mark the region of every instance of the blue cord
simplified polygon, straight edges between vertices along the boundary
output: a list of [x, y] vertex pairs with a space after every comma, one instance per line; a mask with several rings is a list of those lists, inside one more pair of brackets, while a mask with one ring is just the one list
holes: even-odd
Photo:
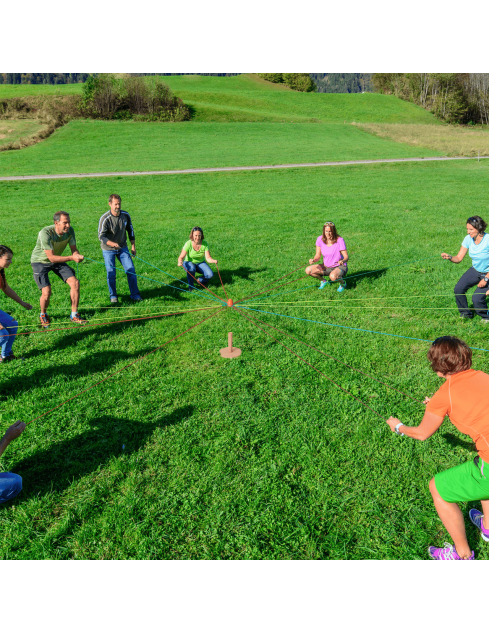
[[[165, 286], [173, 288], [181, 292], [186, 292], [190, 293], [191, 291], [166, 284], [158, 280], [155, 280], [142, 275], [134, 274], [133, 275]], [[195, 289], [197, 293], [198, 293], [207, 299], [210, 298], [217, 302], [222, 303], [221, 301], [207, 295]], [[93, 262], [97, 264], [105, 265], [105, 263], [96, 261], [89, 257], [85, 255], [85, 259]], [[113, 267], [117, 270], [125, 272], [124, 269], [117, 267]]]
[[[255, 309], [245, 306], [242, 307], [242, 308], [253, 311], [272, 315], [309, 322], [314, 323], [347, 329], [374, 334], [377, 334], [394, 337], [431, 343], [433, 342], [431, 340], [427, 340], [388, 333], [386, 333], [357, 328], [323, 322], [307, 319], [292, 316], [284, 315], [279, 314], [261, 310]], [[472, 350], [476, 350], [489, 352], [487, 349], [475, 348], [470, 347]], [[241, 306], [237, 305], [237, 309]]]

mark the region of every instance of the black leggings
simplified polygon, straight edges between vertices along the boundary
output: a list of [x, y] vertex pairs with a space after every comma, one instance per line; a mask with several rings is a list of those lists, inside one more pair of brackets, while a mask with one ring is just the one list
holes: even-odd
[[[461, 315], [472, 316], [472, 310], [468, 308], [468, 303], [465, 294], [470, 288], [478, 284], [481, 279], [487, 274], [485, 273], [480, 273], [472, 267], [465, 272], [457, 283], [454, 290], [456, 302], [458, 308]], [[487, 315], [486, 292], [489, 289], [489, 285], [481, 288], [477, 287], [472, 296], [473, 304], [477, 314], [485, 319]]]

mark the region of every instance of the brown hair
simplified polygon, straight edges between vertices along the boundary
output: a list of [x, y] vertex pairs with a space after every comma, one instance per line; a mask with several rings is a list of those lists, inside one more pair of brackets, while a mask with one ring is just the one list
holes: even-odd
[[[13, 256], [13, 251], [8, 247], [4, 245], [0, 245], [0, 257], [4, 256], [5, 254], [9, 253]], [[5, 284], [6, 282], [5, 273], [3, 268], [1, 269], [0, 270], [0, 274]]]
[[327, 240], [326, 236], [325, 231], [326, 226], [329, 226], [332, 232], [332, 240], [333, 244], [335, 244], [340, 236], [338, 234], [334, 223], [330, 222], [326, 222], [323, 226], [322, 237], [322, 241], [326, 244], [327, 244]]
[[204, 238], [204, 233], [202, 228], [198, 226], [194, 226], [196, 227], [193, 227], [190, 233], [189, 238], [191, 240], [193, 240], [193, 235], [194, 231], [200, 231], [202, 234], [202, 241]]
[[54, 222], [59, 222], [62, 215], [63, 216], [67, 216], [69, 219], [69, 213], [63, 211], [59, 211], [54, 214], [53, 217]]
[[111, 200], [118, 199], [120, 203], [121, 201], [121, 197], [119, 195], [115, 194], [111, 194], [108, 199], [109, 203], [113, 201]]
[[467, 219], [467, 224], [469, 224], [476, 229], [479, 233], [481, 235], [484, 233], [487, 226], [487, 223], [479, 216], [472, 216]]
[[449, 336], [443, 336], [436, 339], [431, 346], [428, 352], [427, 357], [432, 366], [433, 371], [445, 374], [453, 374], [470, 369], [472, 362], [472, 351], [465, 342], [455, 337]]

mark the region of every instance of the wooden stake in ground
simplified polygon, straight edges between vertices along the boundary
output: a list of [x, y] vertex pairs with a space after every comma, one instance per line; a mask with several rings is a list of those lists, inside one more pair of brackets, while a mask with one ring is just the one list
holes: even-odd
[[228, 332], [228, 347], [220, 350], [220, 353], [223, 358], [235, 358], [241, 356], [241, 349], [237, 348], [233, 348], [232, 341], [232, 332]]

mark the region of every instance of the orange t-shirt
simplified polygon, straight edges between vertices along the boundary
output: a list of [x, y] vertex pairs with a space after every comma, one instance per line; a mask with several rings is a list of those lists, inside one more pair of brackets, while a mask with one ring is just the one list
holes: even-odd
[[470, 436], [475, 443], [479, 456], [485, 461], [489, 463], [489, 375], [481, 371], [470, 369], [448, 377], [443, 385], [434, 395], [426, 407], [427, 411], [440, 416], [448, 415], [452, 423], [456, 426], [458, 430]]

